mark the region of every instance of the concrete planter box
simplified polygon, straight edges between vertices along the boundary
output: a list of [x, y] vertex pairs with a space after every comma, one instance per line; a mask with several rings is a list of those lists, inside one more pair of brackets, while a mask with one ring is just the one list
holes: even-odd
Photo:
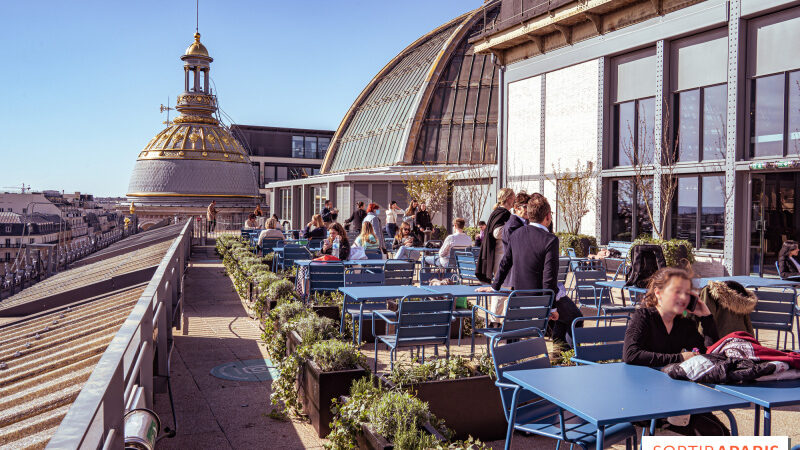
[[[470, 435], [485, 442], [504, 438], [506, 433], [507, 425], [498, 388], [494, 385], [494, 381], [487, 375], [449, 380], [429, 381], [404, 387], [419, 399], [428, 403], [429, 409], [436, 417], [445, 421], [445, 425], [455, 432], [455, 439], [466, 439]], [[393, 388], [396, 386], [382, 375], [379, 380], [387, 387]]]
[[324, 372], [312, 361], [308, 360], [304, 363], [298, 383], [298, 394], [304, 411], [308, 416], [320, 439], [330, 434], [330, 423], [334, 417], [331, 408], [333, 400], [349, 393], [350, 387], [354, 381], [367, 375], [367, 371], [363, 368], [329, 372]]
[[[394, 445], [381, 435], [376, 432], [369, 424], [362, 424], [361, 431], [356, 437], [359, 450], [394, 450]], [[434, 436], [441, 442], [446, 442], [446, 439], [428, 423], [426, 423], [423, 428]]]

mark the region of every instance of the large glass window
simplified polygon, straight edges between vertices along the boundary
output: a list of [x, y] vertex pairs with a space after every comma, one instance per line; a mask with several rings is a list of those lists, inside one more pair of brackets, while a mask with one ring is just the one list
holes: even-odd
[[724, 159], [726, 150], [726, 125], [727, 85], [723, 84], [680, 92], [675, 95], [675, 104], [677, 111], [676, 120], [676, 137], [678, 156], [678, 161], [718, 160]]
[[287, 220], [291, 222], [292, 219], [291, 188], [281, 189], [280, 193], [281, 195], [281, 205], [280, 218], [283, 220]]
[[796, 71], [789, 74], [788, 94], [788, 141], [787, 154], [790, 156], [796, 156], [800, 157], [800, 71]]
[[330, 143], [330, 138], [326, 137], [319, 137], [318, 140], [318, 153], [317, 157], [320, 158], [324, 158]]
[[327, 187], [320, 186], [312, 188], [313, 204], [313, 212], [316, 214], [321, 212], [324, 206], [325, 201], [328, 199], [328, 194]]
[[727, 151], [727, 84], [720, 85], [703, 88], [703, 111], [702, 134], [702, 146], [703, 150], [702, 157], [703, 160], [719, 160], [724, 159]]
[[317, 151], [317, 138], [313, 136], [305, 136], [305, 153], [304, 158], [318, 158]]
[[784, 123], [784, 107], [785, 73], [753, 79], [753, 103], [751, 143], [750, 157], [782, 156], [784, 137], [783, 131]]
[[678, 111], [678, 121], [676, 142], [678, 147], [678, 161], [695, 161], [699, 160], [700, 137], [700, 89], [694, 89], [676, 94], [676, 104]]
[[635, 163], [644, 164], [652, 164], [655, 147], [654, 134], [655, 118], [655, 100], [651, 97], [626, 102], [615, 105], [614, 112], [615, 129], [614, 148], [614, 158], [613, 165], [618, 166], [630, 166]]
[[696, 176], [679, 178], [672, 209], [672, 237], [687, 240], [696, 248], [722, 250], [724, 242], [725, 177], [721, 175], [711, 175], [709, 176]]
[[265, 164], [264, 171], [264, 178], [263, 182], [266, 184], [271, 182], [276, 181], [276, 167], [274, 166], [266, 166]]
[[292, 136], [292, 156], [295, 158], [300, 158], [304, 157], [304, 141], [303, 136]]

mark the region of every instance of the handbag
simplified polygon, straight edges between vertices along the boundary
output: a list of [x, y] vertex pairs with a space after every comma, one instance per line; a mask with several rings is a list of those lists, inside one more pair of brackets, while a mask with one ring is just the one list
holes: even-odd
[[354, 246], [350, 248], [349, 260], [364, 260], [368, 259], [368, 258], [363, 247], [358, 246]]

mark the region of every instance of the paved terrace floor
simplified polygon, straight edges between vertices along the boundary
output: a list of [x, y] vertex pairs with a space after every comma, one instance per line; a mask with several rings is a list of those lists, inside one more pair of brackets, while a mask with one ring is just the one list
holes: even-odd
[[[261, 332], [256, 321], [249, 318], [230, 281], [224, 273], [221, 261], [213, 258], [211, 249], [208, 254], [194, 255], [187, 273], [185, 284], [185, 328], [175, 333], [175, 347], [171, 360], [172, 382], [178, 426], [177, 437], [162, 440], [157, 447], [161, 449], [212, 448], [225, 449], [279, 448], [286, 449], [321, 448], [325, 440], [319, 439], [310, 424], [300, 421], [283, 422], [269, 418], [271, 381], [255, 382], [227, 381], [211, 375], [211, 369], [223, 364], [270, 357], [260, 339]], [[800, 441], [800, 408], [779, 408], [773, 412], [773, 435], [789, 435], [795, 443]], [[516, 435], [513, 448], [523, 449], [555, 449], [555, 441], [546, 439]], [[164, 425], [172, 427], [173, 420], [168, 395], [157, 394], [155, 408]], [[753, 434], [753, 409], [734, 410], [741, 434]], [[469, 341], [462, 340], [462, 346], [453, 349], [455, 354], [469, 354]], [[495, 450], [503, 447], [502, 440], [489, 443]], [[389, 352], [382, 351], [379, 368], [389, 363], [383, 359]], [[363, 349], [368, 357], [374, 355], [370, 344]], [[774, 336], [765, 335], [761, 337], [768, 343]], [[408, 358], [408, 352], [401, 352], [400, 358]], [[465, 408], [474, 406], [465, 403]], [[617, 450], [625, 445], [616, 445]]]

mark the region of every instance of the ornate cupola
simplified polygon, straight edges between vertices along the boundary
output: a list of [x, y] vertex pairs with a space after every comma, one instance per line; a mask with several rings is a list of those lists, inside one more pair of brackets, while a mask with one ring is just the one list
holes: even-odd
[[226, 128], [222, 127], [215, 115], [217, 111], [217, 100], [210, 90], [210, 64], [213, 60], [200, 40], [200, 33], [195, 33], [193, 42], [181, 57], [184, 64], [184, 92], [178, 96], [176, 108], [181, 114], [152, 139], [139, 154], [129, 185], [128, 198], [141, 206], [149, 204], [167, 205], [206, 204], [213, 198], [222, 206], [253, 206], [259, 197], [256, 179], [246, 151]]

